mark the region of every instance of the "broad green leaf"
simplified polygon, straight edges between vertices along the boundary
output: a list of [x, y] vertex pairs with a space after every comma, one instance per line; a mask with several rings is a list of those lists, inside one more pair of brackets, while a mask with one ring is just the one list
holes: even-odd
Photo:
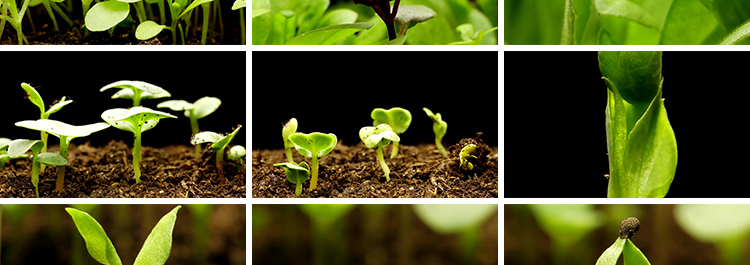
[[625, 0], [595, 0], [595, 3], [598, 13], [602, 15], [607, 15], [624, 18], [632, 21], [647, 27], [653, 28], [658, 30], [659, 26], [655, 18], [638, 5], [632, 2]]
[[224, 150], [229, 144], [233, 139], [238, 132], [242, 127], [241, 125], [237, 125], [239, 126], [231, 133], [226, 136], [223, 137], [216, 142], [211, 146], [211, 149], [216, 150]]
[[144, 0], [115, 0], [118, 1], [128, 3], [134, 3], [139, 2]]
[[181, 111], [193, 109], [195, 108], [195, 105], [184, 100], [168, 100], [163, 102], [162, 102], [157, 105], [157, 108], [169, 108], [174, 111]]
[[268, 13], [272, 10], [268, 9], [253, 9], [252, 12], [252, 18], [254, 18]]
[[381, 147], [386, 146], [392, 142], [399, 142], [400, 138], [397, 134], [393, 132], [392, 127], [384, 123], [378, 125], [375, 127], [364, 127], [360, 129], [359, 134], [360, 139], [364, 142], [367, 147], [370, 148]]
[[163, 29], [168, 26], [163, 25], [159, 25], [158, 23], [149, 20], [139, 24], [136, 30], [135, 35], [137, 39], [142, 40], [147, 40], [152, 38], [159, 34]]
[[88, 136], [92, 133], [108, 128], [110, 125], [102, 122], [81, 126], [77, 126], [54, 120], [46, 119], [41, 119], [37, 120], [32, 120], [16, 122], [15, 125], [17, 126], [49, 133], [58, 137], [65, 136], [71, 138]]
[[595, 265], [616, 265], [619, 258], [623, 250], [625, 244], [628, 239], [624, 238], [620, 238], [618, 237], [616, 241], [610, 247], [606, 249], [598, 259]]
[[698, 0], [673, 0], [671, 7], [664, 24], [659, 43], [665, 45], [695, 45], [703, 43], [706, 38], [712, 33], [718, 24], [716, 20], [709, 10]]
[[[409, 1], [403, 0], [400, 5], [422, 5], [432, 10], [436, 14], [433, 18], [427, 21], [420, 23], [407, 31], [407, 43], [411, 45], [432, 45], [437, 44], [444, 45], [455, 41], [459, 39], [458, 33], [455, 33], [455, 28], [459, 25], [467, 22], [465, 18], [468, 14], [468, 9], [469, 8], [461, 7], [454, 11], [452, 7], [462, 6], [453, 2], [433, 0], [413, 0]], [[462, 9], [466, 13], [459, 15], [465, 19], [457, 21], [454, 12], [461, 12]], [[559, 38], [560, 27], [556, 28], [558, 36], [558, 44]], [[397, 16], [400, 16], [402, 10], [399, 10]], [[450, 32], [454, 34], [447, 34]]]
[[749, 36], [750, 36], [750, 20], [747, 21], [747, 22], [738, 27], [723, 39], [719, 44], [722, 45], [732, 45], [739, 44]]
[[270, 0], [252, 0], [252, 22], [251, 20], [252, 27], [252, 45], [259, 45], [266, 44], [266, 41], [271, 31], [272, 25], [272, 18], [274, 13], [271, 7]]
[[348, 9], [336, 9], [326, 13], [318, 22], [315, 28], [320, 28], [328, 26], [343, 24], [351, 24], [356, 22], [358, 15], [355, 11]]
[[140, 81], [136, 81], [122, 80], [124, 81], [119, 81], [108, 84], [101, 88], [100, 93], [111, 88], [120, 88], [129, 89], [133, 91], [139, 90], [151, 93], [151, 94], [156, 95], [163, 93], [165, 90], [160, 87], [146, 82]]
[[711, 3], [711, 10], [718, 22], [722, 24], [727, 32], [731, 32], [745, 23], [750, 17], [750, 2], [743, 0], [713, 0]]
[[177, 216], [177, 213], [181, 206], [176, 206], [175, 208], [161, 218], [148, 236], [143, 246], [135, 259], [134, 265], [161, 265], [165, 264], [170, 254], [172, 243], [172, 235]]
[[384, 123], [389, 125], [393, 132], [399, 134], [403, 133], [407, 130], [411, 123], [412, 119], [411, 113], [407, 110], [399, 107], [395, 107], [388, 110], [381, 108], [375, 108], [371, 113], [371, 117], [373, 120], [373, 127]]
[[297, 25], [297, 18], [296, 14], [292, 11], [288, 10], [284, 10], [275, 14], [273, 17], [271, 33], [268, 37], [267, 44], [276, 45], [282, 45], [291, 39], [296, 35]]
[[[245, 8], [246, 6], [246, 0], [237, 0], [233, 3], [232, 8], [232, 10], [236, 10], [241, 8]], [[253, 10], [253, 17], [255, 17], [255, 10]], [[267, 12], [270, 12], [270, 10], [269, 8]]]
[[310, 174], [309, 167], [306, 162], [302, 162], [298, 164], [285, 162], [287, 163], [282, 163], [274, 164], [274, 166], [282, 168], [285, 170], [285, 174], [289, 182], [294, 184], [303, 183], [309, 178]]
[[19, 157], [23, 155], [28, 151], [31, 150], [34, 152], [38, 152], [43, 147], [44, 143], [40, 140], [36, 140], [16, 139], [7, 144], [7, 154], [11, 157]]
[[286, 43], [288, 45], [329, 45], [334, 43], [364, 29], [369, 29], [375, 24], [364, 22], [358, 22], [351, 24], [346, 24], [330, 26], [310, 31], [297, 36]]
[[[504, 39], [508, 44], [517, 45], [522, 45], [541, 44], [548, 45], [560, 43], [565, 1], [557, 0], [537, 0], [533, 1], [525, 0], [504, 0]], [[439, 15], [436, 19], [440, 19], [441, 12], [433, 7]], [[595, 14], [591, 17], [597, 17]], [[597, 29], [594, 34], [598, 33]]]
[[133, 107], [129, 109], [124, 109], [120, 108], [112, 109], [103, 112], [101, 116], [103, 120], [114, 127], [124, 130], [134, 132], [139, 125], [142, 124], [141, 129], [141, 133], [151, 129], [156, 126], [160, 118], [178, 118], [170, 114], [164, 112], [156, 111], [143, 107]]
[[458, 233], [467, 229], [478, 227], [494, 214], [498, 209], [497, 205], [491, 204], [417, 204], [413, 206], [414, 213], [429, 227], [434, 231], [443, 234]]
[[27, 98], [35, 105], [40, 109], [40, 113], [44, 113], [45, 112], [45, 108], [44, 103], [41, 97], [37, 91], [27, 83], [21, 83], [21, 87], [25, 90], [27, 94]]
[[[213, 97], [203, 97], [194, 102], [195, 107], [194, 114], [197, 119], [200, 119], [209, 115], [218, 109], [221, 104], [221, 100], [217, 98]], [[186, 115], [187, 118], [190, 115]], [[188, 114], [187, 111], [185, 114]]]
[[331, 152], [337, 144], [337, 138], [334, 134], [312, 133], [310, 133], [312, 134], [295, 133], [289, 136], [289, 140], [294, 144], [296, 150], [302, 155], [306, 157], [311, 157], [314, 155], [317, 157], [321, 157]]
[[43, 164], [47, 165], [51, 165], [62, 166], [67, 164], [67, 160], [58, 154], [52, 153], [42, 153], [37, 155], [36, 161]]
[[625, 265], [650, 265], [650, 263], [643, 253], [634, 245], [630, 239], [627, 239], [622, 252]]
[[662, 52], [643, 52], [624, 51], [620, 52], [600, 52], [600, 67], [603, 76], [608, 78], [616, 84], [623, 98], [631, 104], [648, 103], [652, 100], [657, 91], [662, 80], [661, 74], [662, 64]]
[[103, 2], [100, 2], [94, 5], [88, 12], [85, 17], [85, 22], [86, 28], [94, 32], [106, 30], [115, 26], [126, 18], [129, 14], [130, 10], [130, 6], [128, 3], [117, 1], [107, 1]]
[[66, 208], [65, 210], [70, 214], [79, 232], [85, 241], [88, 252], [97, 262], [109, 265], [121, 265], [122, 263], [112, 243], [99, 223], [87, 213], [73, 208]]
[[308, 4], [306, 9], [300, 10], [295, 10], [298, 15], [298, 23], [299, 27], [298, 33], [304, 33], [309, 32], [314, 29], [323, 16], [323, 15], [328, 8], [330, 4], [330, 0], [307, 0]]

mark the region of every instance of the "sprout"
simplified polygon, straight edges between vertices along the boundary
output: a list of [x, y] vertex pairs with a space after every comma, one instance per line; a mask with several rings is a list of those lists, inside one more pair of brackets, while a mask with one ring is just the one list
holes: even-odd
[[443, 137], [446, 133], [447, 129], [447, 122], [443, 121], [440, 113], [434, 114], [426, 107], [422, 109], [426, 112], [426, 113], [433, 121], [433, 130], [435, 134], [435, 142], [437, 147], [444, 157], [448, 157], [448, 153], [441, 143]]
[[293, 143], [295, 148], [301, 155], [312, 158], [312, 176], [310, 188], [309, 190], [314, 190], [316, 186], [318, 173], [318, 161], [319, 157], [325, 156], [333, 150], [337, 143], [337, 139], [336, 135], [319, 133], [315, 132], [310, 134], [295, 133], [289, 136], [289, 140]]
[[290, 163], [282, 163], [274, 164], [274, 166], [283, 168], [285, 170], [285, 174], [289, 182], [296, 184], [295, 194], [300, 197], [302, 189], [302, 184], [309, 178], [310, 174], [309, 167], [306, 162], [301, 162], [298, 164], [292, 162]]
[[[75, 126], [54, 120], [44, 119], [33, 121], [21, 121], [14, 124], [17, 126], [49, 133], [58, 137], [60, 141], [59, 155], [67, 160], [68, 145], [74, 138], [87, 136], [93, 133], [110, 127], [110, 125], [102, 122], [81, 126]], [[56, 191], [60, 192], [63, 191], [64, 178], [66, 166], [59, 166], [57, 170]]]
[[243, 146], [239, 145], [234, 145], [228, 152], [228, 159], [236, 162], [238, 167], [238, 171], [241, 170], [241, 169], [243, 162], [242, 158], [246, 156], [246, 150]]
[[[205, 117], [214, 112], [221, 105], [221, 101], [217, 98], [213, 97], [204, 97], [193, 103], [190, 103], [184, 100], [168, 100], [157, 105], [157, 108], [169, 108], [175, 111], [184, 111], [184, 116], [190, 119], [192, 135], [199, 133], [198, 119]], [[200, 157], [201, 149], [201, 145], [195, 145], [196, 157]]]
[[0, 151], [5, 150], [8, 156], [15, 158], [20, 157], [30, 150], [32, 151], [32, 170], [31, 181], [35, 189], [36, 196], [39, 197], [38, 188], [40, 164], [61, 166], [68, 164], [65, 158], [57, 154], [51, 153], [39, 153], [43, 145], [42, 140], [34, 140], [18, 139], [0, 146]]
[[[77, 229], [86, 243], [86, 247], [91, 257], [101, 264], [107, 264], [114, 265], [122, 263], [112, 242], [100, 224], [91, 216], [87, 213], [74, 208], [64, 208], [69, 214], [74, 222]], [[134, 264], [146, 264], [161, 265], [165, 264], [169, 257], [172, 244], [172, 236], [178, 212], [181, 207], [178, 205], [160, 219], [147, 237], [140, 251], [135, 259]]]
[[473, 144], [469, 144], [461, 149], [459, 158], [460, 162], [460, 167], [462, 170], [469, 171], [473, 170], [477, 161], [477, 157], [471, 154], [476, 150], [477, 146]]
[[233, 4], [233, 5], [231, 9], [234, 10], [239, 10], [240, 22], [241, 44], [245, 46], [246, 40], [245, 29], [245, 25], [244, 10], [246, 6], [246, 0], [236, 0]]
[[630, 217], [622, 220], [620, 227], [620, 235], [612, 245], [602, 253], [602, 255], [597, 259], [596, 265], [615, 265], [621, 254], [627, 264], [650, 264], [650, 263], [643, 253], [634, 245], [630, 238], [637, 232], [640, 227], [640, 223], [636, 217]]
[[294, 145], [289, 139], [289, 136], [295, 133], [297, 129], [298, 125], [297, 119], [293, 118], [292, 118], [283, 126], [282, 131], [282, 136], [284, 140], [284, 144], [286, 152], [287, 159], [289, 163], [294, 163], [293, 158], [291, 150]]
[[390, 180], [389, 175], [390, 171], [386, 164], [384, 160], [383, 155], [382, 147], [387, 146], [391, 141], [395, 142], [399, 142], [400, 140], [399, 136], [395, 133], [389, 125], [385, 124], [381, 124], [375, 127], [365, 127], [361, 128], [359, 132], [359, 136], [368, 148], [373, 148], [377, 147], [377, 157], [380, 165], [384, 172], [385, 176], [388, 182]]
[[[44, 101], [36, 90], [27, 83], [21, 83], [21, 87], [26, 91], [28, 99], [35, 105], [39, 108], [40, 112], [40, 119], [48, 119], [51, 114], [56, 112], [66, 105], [72, 103], [72, 101], [68, 100], [64, 97], [60, 100], [55, 103], [47, 110], [45, 108]], [[43, 143], [43, 146], [41, 150], [42, 153], [46, 152], [47, 148], [47, 142], [48, 134], [43, 131], [40, 134], [41, 138], [40, 138]], [[44, 167], [42, 166], [41, 170], [43, 171]]]
[[[8, 161], [12, 159], [22, 158], [26, 158], [29, 157], [25, 154], [23, 154], [19, 157], [10, 157], [7, 153], [7, 149], [1, 149], [0, 152], [0, 169], [4, 169], [5, 166]], [[3, 146], [12, 141], [11, 139], [7, 138], [0, 138], [0, 146]]]
[[134, 107], [140, 106], [140, 99], [154, 99], [158, 98], [171, 97], [171, 94], [162, 88], [146, 82], [140, 81], [129, 81], [125, 80], [111, 83], [101, 88], [100, 93], [111, 88], [121, 88], [121, 90], [114, 94], [111, 98], [121, 98], [132, 99]]
[[239, 126], [231, 133], [225, 136], [217, 133], [208, 131], [199, 133], [194, 135], [191, 140], [191, 144], [196, 145], [209, 142], [213, 143], [210, 148], [216, 152], [216, 165], [220, 178], [218, 183], [223, 183], [225, 179], [223, 168], [223, 160], [224, 150], [233, 139], [237, 133], [242, 127], [241, 125], [237, 125]]
[[146, 131], [151, 129], [158, 124], [159, 119], [166, 118], [177, 118], [177, 117], [167, 113], [156, 111], [143, 107], [132, 107], [134, 108], [126, 109], [118, 108], [108, 110], [102, 113], [101, 118], [107, 123], [119, 129], [132, 132], [134, 133], [133, 162], [133, 167], [136, 183], [140, 183], [140, 175], [141, 175], [139, 162], [142, 160], [141, 149], [141, 134]]
[[[377, 108], [372, 111], [371, 116], [374, 120], [373, 125], [374, 126], [381, 124], [387, 124], [394, 130], [392, 131], [398, 135], [403, 133], [407, 130], [411, 123], [412, 117], [409, 111], [402, 108], [396, 107], [386, 110], [381, 108]], [[398, 141], [393, 143], [393, 147], [390, 158], [394, 158], [398, 153]]]

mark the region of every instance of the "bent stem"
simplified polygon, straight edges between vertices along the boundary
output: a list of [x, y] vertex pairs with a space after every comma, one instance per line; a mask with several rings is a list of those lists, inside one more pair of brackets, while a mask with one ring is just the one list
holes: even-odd
[[390, 180], [389, 175], [390, 171], [387, 165], [384, 160], [383, 155], [382, 147], [378, 147], [377, 150], [377, 155], [379, 163], [385, 174], [385, 176], [388, 182]]
[[318, 158], [316, 154], [314, 152], [312, 156], [312, 162], [311, 160], [312, 166], [312, 171], [311, 184], [309, 190], [311, 191], [315, 189], [317, 181], [318, 171]]
[[[64, 183], [64, 177], [66, 169], [66, 165], [61, 165], [63, 166], [57, 166], [57, 173], [56, 186], [55, 191], [61, 192], [63, 191]], [[68, 147], [68, 141], [66, 136], [61, 136], [60, 139], [60, 146], [59, 155], [66, 159], [67, 159]]]
[[135, 140], [133, 150], [133, 168], [136, 181], [136, 184], [140, 183], [140, 179], [141, 173], [139, 163], [141, 159], [141, 128], [139, 125], [134, 131], [135, 136]]
[[399, 142], [393, 142], [393, 146], [390, 158], [392, 159], [396, 157], [398, 153], [398, 150]]
[[441, 139], [437, 138], [435, 139], [436, 145], [436, 146], [441, 153], [444, 157], [448, 157], [448, 153], [441, 143]]

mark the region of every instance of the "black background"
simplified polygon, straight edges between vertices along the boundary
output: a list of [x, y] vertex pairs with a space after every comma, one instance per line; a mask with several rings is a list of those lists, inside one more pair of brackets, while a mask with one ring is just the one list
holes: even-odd
[[440, 113], [449, 126], [442, 142], [446, 148], [464, 138], [471, 138], [478, 132], [483, 132], [483, 141], [491, 146], [497, 146], [498, 110], [498, 52], [252, 52], [253, 68], [253, 149], [283, 149], [281, 130], [284, 123], [293, 117], [299, 121], [298, 132], [305, 133], [319, 132], [335, 134], [340, 142], [346, 145], [355, 145], [361, 141], [358, 135], [360, 128], [374, 125], [370, 114], [374, 108], [402, 107], [410, 111], [412, 118], [411, 126], [401, 136], [401, 145], [415, 145], [421, 143], [434, 143], [434, 134], [431, 121], [421, 108], [426, 107], [436, 113]]
[[[504, 52], [505, 118], [505, 197], [562, 197], [571, 198], [606, 197], [608, 181], [603, 177], [608, 171], [605, 121], [606, 87], [598, 67], [597, 52]], [[745, 184], [747, 176], [746, 166], [750, 161], [750, 157], [746, 154], [750, 108], [747, 75], [747, 68], [741, 66], [750, 59], [749, 52], [663, 52], [663, 96], [668, 117], [675, 133], [678, 147], [678, 163], [675, 178], [666, 197], [684, 198], [689, 197], [705, 198], [750, 197], [750, 191]]]
[[[39, 119], [39, 108], [28, 100], [20, 84], [24, 82], [31, 84], [41, 96], [47, 109], [53, 102], [65, 96], [74, 101], [55, 113], [50, 115], [50, 119], [58, 120], [72, 125], [83, 125], [102, 122], [101, 113], [108, 109], [132, 107], [132, 99], [110, 99], [120, 89], [114, 88], [99, 93], [100, 88], [112, 82], [123, 80], [136, 80], [148, 82], [161, 87], [171, 93], [172, 98], [146, 99], [141, 100], [142, 106], [173, 114], [177, 119], [164, 119], [154, 128], [144, 133], [142, 142], [144, 146], [160, 147], [172, 144], [189, 145], [191, 133], [189, 121], [182, 113], [166, 108], [155, 108], [158, 103], [172, 99], [182, 99], [191, 102], [205, 96], [217, 97], [223, 102], [216, 112], [199, 120], [200, 130], [228, 133], [240, 123], [243, 127], [232, 143], [245, 145], [246, 119], [245, 52], [106, 52], [102, 51], [88, 52], [4, 52], [0, 53], [4, 64], [0, 73], [0, 105], [4, 111], [0, 120], [0, 137], [15, 139], [38, 139], [40, 132], [13, 125], [18, 121]], [[74, 139], [73, 143], [82, 144], [89, 140], [92, 146], [106, 145], [110, 140], [122, 140], [132, 147], [133, 133], [111, 127], [86, 137]], [[56, 137], [50, 136], [50, 144], [55, 146], [59, 143]]]

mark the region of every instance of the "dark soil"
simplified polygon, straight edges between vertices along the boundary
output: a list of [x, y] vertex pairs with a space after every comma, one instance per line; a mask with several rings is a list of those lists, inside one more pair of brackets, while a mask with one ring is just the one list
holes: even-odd
[[[239, 170], [236, 164], [226, 159], [224, 165], [226, 181], [219, 183], [219, 178], [215, 164], [215, 153], [206, 147], [199, 160], [194, 159], [194, 146], [173, 145], [160, 148], [142, 147], [143, 159], [141, 163], [141, 182], [136, 185], [132, 165], [132, 148], [122, 141], [111, 141], [106, 146], [99, 148], [92, 147], [87, 143], [83, 145], [70, 144], [63, 192], [54, 192], [57, 173], [56, 166], [49, 166], [40, 174], [39, 197], [60, 197], [83, 198], [89, 197], [126, 198], [152, 198], [156, 197], [175, 198], [246, 198], [246, 181], [244, 164]], [[29, 159], [18, 159], [10, 162], [4, 170], [0, 170], [0, 197], [36, 197], [34, 188], [30, 181], [31, 163]], [[57, 152], [58, 146], [51, 146], [47, 152]]]
[[[417, 146], [399, 145], [399, 155], [393, 159], [389, 158], [391, 146], [384, 148], [384, 156], [390, 171], [390, 181], [386, 182], [384, 174], [377, 161], [376, 150], [367, 148], [361, 142], [353, 146], [347, 146], [340, 142], [331, 153], [319, 159], [319, 170], [317, 186], [314, 191], [309, 191], [310, 179], [303, 184], [304, 188], [300, 197], [354, 197], [359, 198], [388, 197], [393, 198], [402, 197], [494, 198], [498, 198], [498, 147], [489, 148], [478, 136], [474, 138], [466, 138], [448, 148], [450, 158], [443, 157], [433, 144], [421, 144]], [[252, 194], [254, 198], [274, 197], [297, 197], [294, 193], [296, 184], [287, 181], [284, 170], [272, 164], [286, 162], [285, 150], [252, 150]], [[478, 166], [472, 172], [464, 172], [459, 169], [458, 155], [461, 148], [472, 143], [477, 145]], [[310, 164], [310, 159], [303, 157], [293, 149], [295, 162], [304, 161]]]

